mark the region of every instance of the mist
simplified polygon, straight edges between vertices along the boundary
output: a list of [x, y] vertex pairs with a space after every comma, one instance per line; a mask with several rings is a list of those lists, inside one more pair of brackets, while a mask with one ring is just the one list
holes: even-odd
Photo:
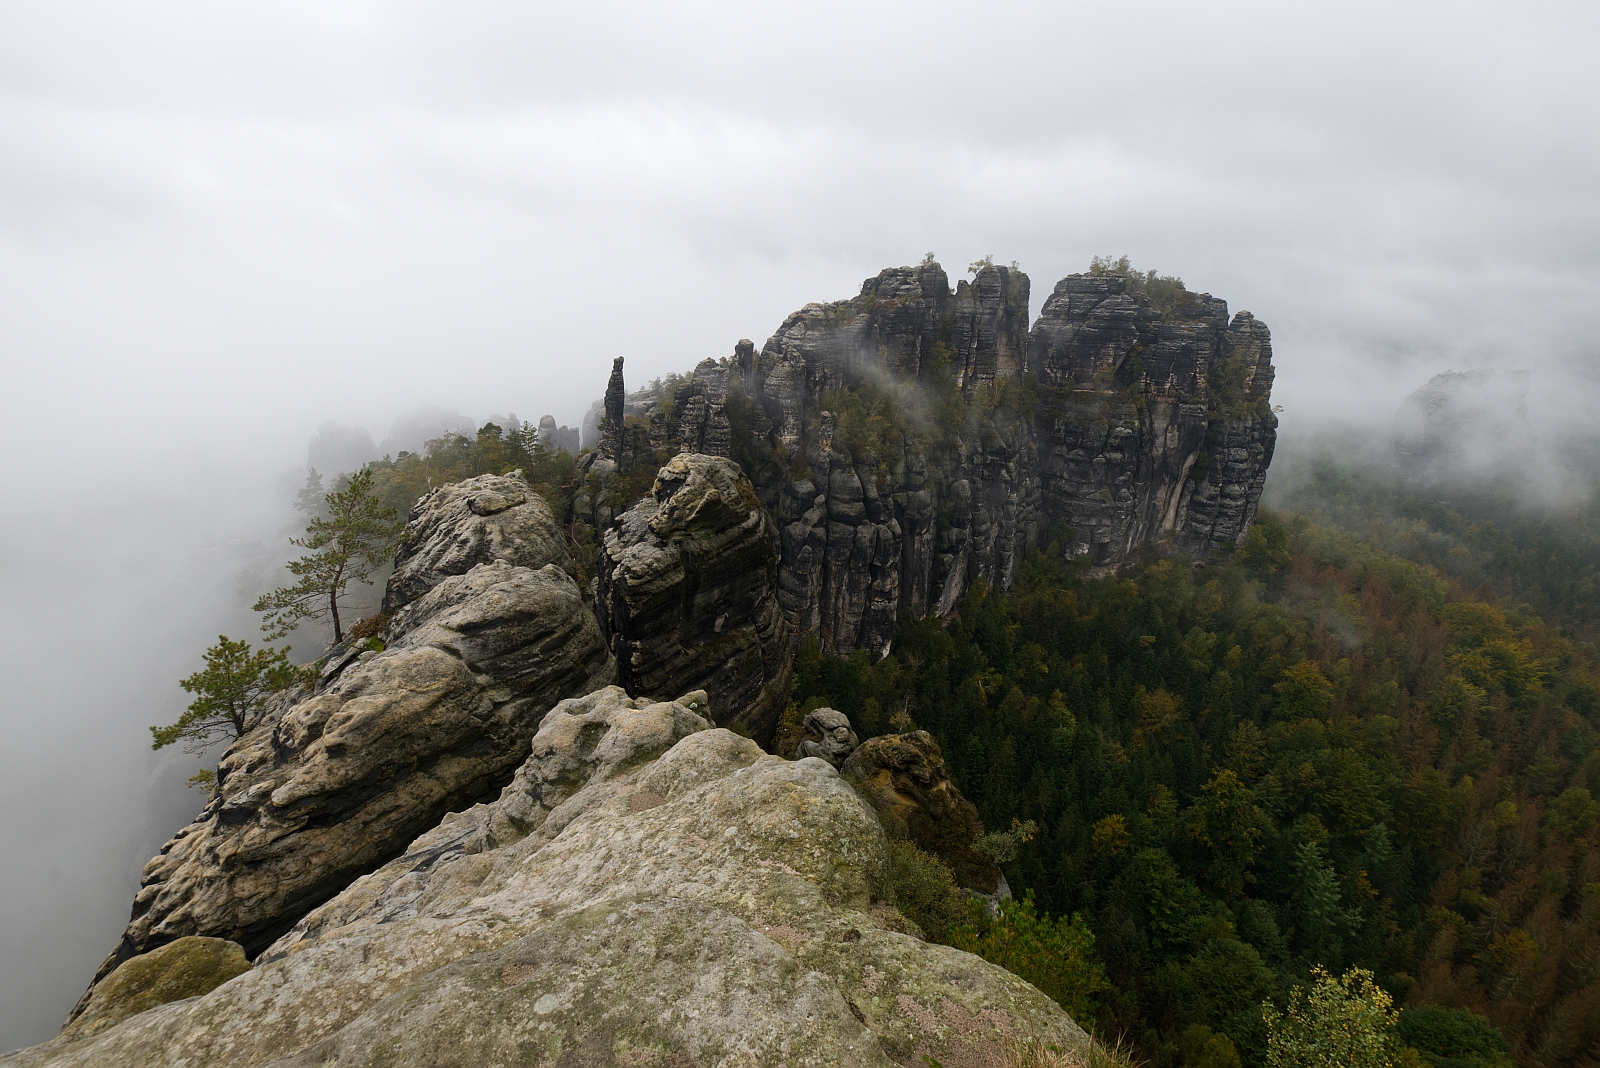
[[384, 443], [403, 414], [430, 405], [479, 422], [502, 412], [576, 426], [622, 354], [631, 388], [769, 335], [792, 309], [855, 294], [863, 278], [934, 251], [952, 279], [985, 254], [1029, 272], [1036, 311], [1055, 280], [1105, 253], [1171, 274], [1265, 320], [1273, 329], [1284, 463], [1341, 427], [1374, 442], [1408, 393], [1441, 371], [1491, 367], [1531, 371], [1528, 407], [1542, 442], [1593, 411], [1600, 316], [1600, 72], [1593, 62], [1600, 21], [1592, 6], [1386, 5], [1052, 5], [664, 5], [43, 3], [0, 3], [0, 409], [14, 456], [0, 475], [0, 635], [7, 744], [0, 756], [0, 1050], [50, 1037], [125, 924], [141, 866], [201, 805], [183, 783], [199, 759], [149, 748], [148, 726], [173, 720], [186, 702], [177, 686], [219, 632], [258, 639], [239, 576], [276, 567], [313, 436], [329, 421]]

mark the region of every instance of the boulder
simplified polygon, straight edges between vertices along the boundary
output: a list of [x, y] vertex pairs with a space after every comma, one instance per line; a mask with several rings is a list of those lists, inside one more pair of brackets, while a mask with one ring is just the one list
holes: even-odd
[[787, 693], [792, 663], [787, 628], [777, 601], [777, 553], [774, 527], [737, 463], [724, 457], [681, 452], [659, 470], [650, 496], [624, 513], [602, 539], [596, 611], [618, 665], [618, 680], [632, 696], [649, 696], [703, 689], [711, 694], [711, 715], [716, 724], [741, 724], [754, 738], [770, 740]]
[[[218, 785], [205, 809], [146, 865], [127, 929], [94, 978], [99, 983], [124, 961], [185, 936], [228, 938], [255, 956], [310, 910], [403, 851], [407, 843], [449, 813], [493, 796], [511, 780], [546, 712], [561, 699], [613, 681], [614, 667], [595, 618], [572, 577], [554, 562], [531, 568], [512, 561], [536, 561], [560, 541], [546, 510], [518, 478], [481, 478], [435, 491], [418, 506], [407, 562], [419, 565], [396, 573], [397, 582], [422, 592], [408, 596], [389, 590], [397, 606], [384, 634], [386, 649], [348, 652], [326, 671], [315, 693], [303, 688], [284, 695], [261, 724], [230, 747], [217, 767]], [[485, 555], [497, 558], [453, 575], [450, 570]], [[88, 1008], [88, 993], [72, 1016]]]
[[845, 762], [840, 773], [875, 810], [889, 836], [910, 841], [919, 848], [940, 858], [951, 870], [960, 886], [987, 895], [997, 894], [1003, 885], [1003, 876], [992, 860], [973, 848], [985, 831], [975, 806], [962, 795], [949, 776], [937, 741], [924, 730], [909, 733], [871, 738], [854, 751]]
[[803, 722], [804, 737], [797, 748], [797, 757], [817, 757], [827, 761], [837, 769], [858, 745], [858, 739], [847, 718], [842, 712], [829, 708], [817, 708], [808, 713]]
[[566, 1065], [861, 1065], [992, 1063], [1016, 1037], [1033, 1036], [1071, 1050], [1086, 1051], [1089, 1038], [1055, 1003], [1025, 982], [977, 957], [890, 930], [888, 844], [876, 815], [825, 761], [767, 756], [752, 741], [709, 726], [697, 710], [705, 695], [653, 703], [612, 688], [557, 706], [545, 718], [522, 770], [497, 800], [451, 817], [390, 863], [325, 904], [264, 954], [254, 969], [199, 998], [159, 1005], [92, 1036], [67, 1035], [9, 1056], [7, 1068], [115, 1064], [128, 1068], [209, 1063], [252, 1066], [559, 1063]]
[[574, 564], [547, 504], [533, 491], [519, 471], [507, 476], [485, 475], [434, 489], [417, 501], [405, 530], [393, 575], [388, 582], [381, 611], [391, 616], [448, 577], [465, 574], [479, 564], [497, 562], [535, 570], [552, 563], [573, 574]]

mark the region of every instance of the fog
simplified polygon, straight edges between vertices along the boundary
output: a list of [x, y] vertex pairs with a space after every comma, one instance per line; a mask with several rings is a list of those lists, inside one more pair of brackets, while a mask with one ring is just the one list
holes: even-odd
[[632, 387], [770, 334], [791, 309], [855, 293], [863, 277], [934, 251], [954, 280], [979, 256], [1018, 262], [1032, 277], [1035, 314], [1055, 281], [1100, 254], [1125, 255], [1253, 312], [1273, 327], [1286, 450], [1321, 426], [1389, 427], [1402, 397], [1438, 372], [1483, 367], [1529, 369], [1532, 417], [1579, 426], [1593, 409], [1600, 289], [1600, 69], [1593, 63], [1600, 21], [1591, 5], [994, 4], [590, 5], [347, 3], [48, 3], [0, 2], [0, 406], [13, 458], [0, 467], [0, 656], [4, 674], [0, 798], [0, 1050], [49, 1038], [124, 925], [141, 864], [201, 803], [182, 783], [199, 761], [149, 751], [148, 725], [173, 720], [186, 701], [176, 685], [219, 632], [252, 636], [238, 574], [273, 563], [312, 436], [330, 421], [384, 443], [404, 413], [429, 405], [478, 421], [505, 411], [576, 426], [620, 353]]

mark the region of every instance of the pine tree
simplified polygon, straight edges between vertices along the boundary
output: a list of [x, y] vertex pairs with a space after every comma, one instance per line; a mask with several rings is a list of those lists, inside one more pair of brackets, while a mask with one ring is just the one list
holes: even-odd
[[218, 643], [204, 652], [205, 668], [180, 681], [182, 689], [197, 696], [175, 723], [164, 727], [151, 726], [153, 750], [183, 741], [187, 752], [198, 753], [219, 736], [240, 737], [259, 724], [271, 695], [292, 687], [302, 675], [287, 659], [286, 651], [267, 648], [252, 650], [249, 642], [220, 636]]
[[300, 581], [259, 598], [252, 609], [267, 614], [261, 627], [269, 638], [282, 638], [303, 619], [331, 619], [335, 643], [343, 640], [338, 601], [351, 581], [366, 581], [393, 554], [404, 526], [393, 509], [385, 508], [373, 491], [371, 472], [364, 470], [350, 477], [347, 487], [326, 494], [326, 516], [312, 515], [303, 538], [291, 539], [291, 543], [314, 551], [285, 565]]

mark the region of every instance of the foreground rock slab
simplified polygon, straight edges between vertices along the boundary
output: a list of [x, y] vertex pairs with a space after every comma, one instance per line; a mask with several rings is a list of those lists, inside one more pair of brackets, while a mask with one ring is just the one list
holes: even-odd
[[498, 800], [451, 816], [398, 857], [310, 915], [259, 959], [255, 968], [199, 998], [158, 1006], [95, 1036], [65, 1037], [0, 1059], [7, 1068], [117, 1064], [133, 1067], [214, 1063], [234, 1066], [529, 1065], [803, 1065], [986, 1064], [1014, 1036], [1035, 1036], [1074, 1049], [1089, 1039], [1055, 1003], [1021, 980], [971, 955], [888, 930], [888, 846], [877, 817], [831, 766], [819, 759], [785, 761], [704, 720], [705, 694], [659, 703], [633, 699], [614, 687], [557, 706], [545, 718], [528, 759]]

